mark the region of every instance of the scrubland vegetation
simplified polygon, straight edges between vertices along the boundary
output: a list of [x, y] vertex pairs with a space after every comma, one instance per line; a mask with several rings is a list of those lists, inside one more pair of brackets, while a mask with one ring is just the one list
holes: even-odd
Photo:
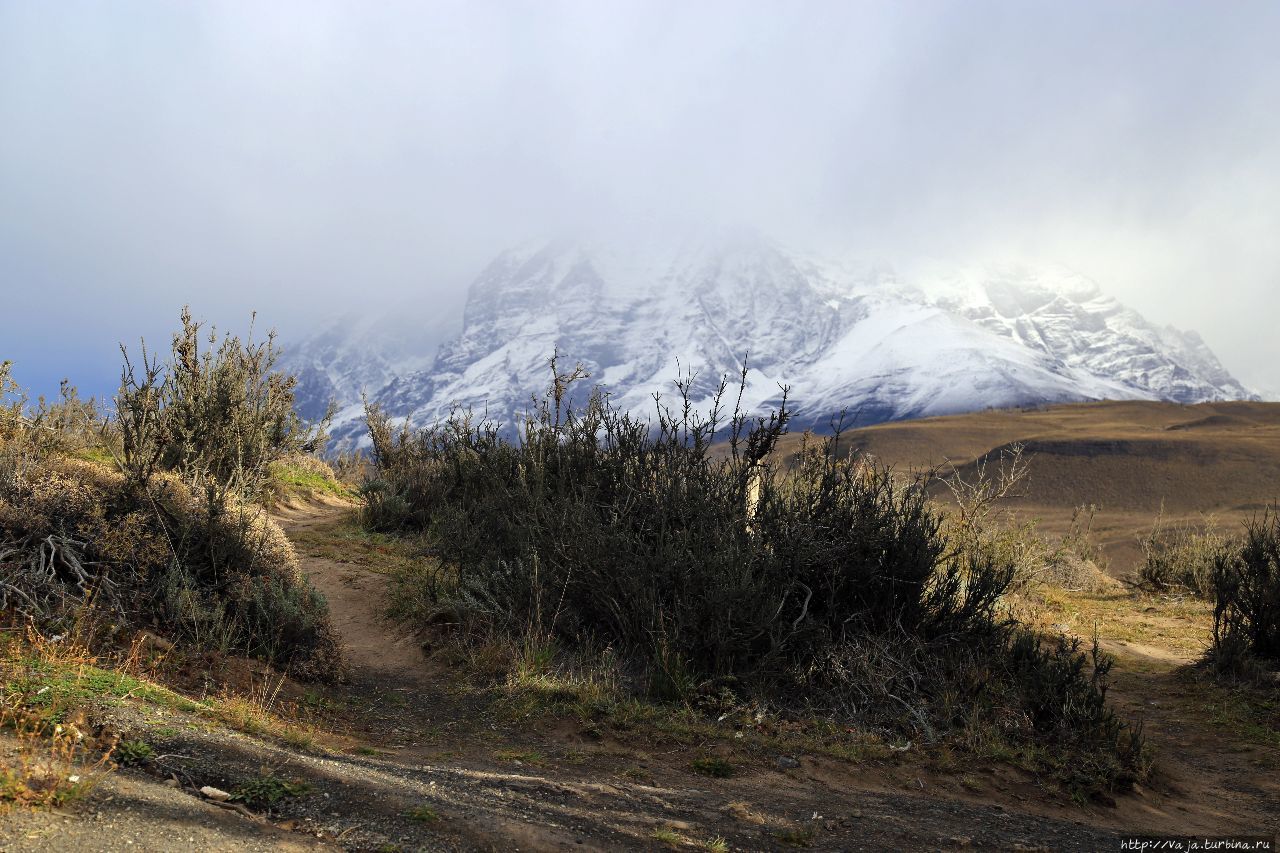
[[0, 562], [6, 570], [0, 581], [0, 602], [8, 613], [31, 618], [41, 629], [63, 631], [88, 613], [104, 621], [103, 631], [151, 625], [197, 646], [258, 656], [310, 677], [329, 677], [337, 671], [338, 655], [324, 602], [303, 579], [290, 543], [256, 501], [269, 491], [274, 477], [303, 444], [323, 438], [301, 424], [293, 410], [293, 379], [273, 369], [277, 355], [273, 338], [261, 344], [207, 334], [184, 312], [167, 364], [143, 352], [137, 368], [127, 354], [112, 418], [65, 386], [61, 403], [40, 402], [29, 416], [6, 368], [0, 376], [10, 397], [0, 435]]
[[[774, 755], [818, 753], [855, 762], [897, 760], [909, 753], [948, 773], [974, 759], [1029, 771], [1076, 802], [1104, 801], [1151, 779], [1159, 744], [1148, 743], [1141, 718], [1118, 711], [1110, 690], [1114, 662], [1092, 634], [1110, 606], [1134, 608], [1132, 596], [1182, 602], [1205, 621], [1206, 652], [1187, 689], [1212, 690], [1215, 714], [1253, 732], [1272, 705], [1280, 659], [1280, 515], [1261, 512], [1238, 537], [1216, 527], [1155, 522], [1129, 589], [1110, 577], [1090, 531], [1095, 509], [1083, 506], [1058, 536], [1007, 510], [1035, 461], [1015, 446], [965, 469], [908, 473], [841, 449], [841, 436], [804, 436], [796, 454], [777, 452], [788, 433], [788, 406], [765, 418], [734, 412], [729, 385], [699, 409], [685, 384], [653, 424], [619, 410], [598, 392], [578, 411], [564, 403], [582, 371], [558, 373], [540, 406], [514, 431], [463, 412], [418, 430], [369, 408], [372, 455], [327, 464], [306, 451], [324, 445], [323, 429], [302, 424], [293, 410], [293, 378], [276, 371], [276, 345], [205, 334], [186, 312], [166, 358], [127, 355], [111, 413], [66, 385], [58, 402], [28, 401], [0, 365], [0, 598], [4, 613], [0, 721], [20, 746], [0, 779], [0, 801], [54, 806], [83, 795], [114, 764], [153, 767], [156, 752], [144, 738], [116, 738], [83, 712], [93, 696], [142, 700], [309, 751], [326, 735], [271, 713], [284, 679], [333, 681], [344, 671], [327, 603], [304, 577], [295, 547], [338, 563], [366, 563], [385, 580], [391, 615], [415, 626], [462, 680], [478, 685], [498, 718], [570, 717], [589, 732], [650, 732], [691, 749], [680, 767], [713, 783], [739, 777], [741, 754], [711, 747], [745, 731]], [[175, 655], [254, 656], [276, 668], [254, 691], [193, 698], [144, 677], [158, 643]], [[286, 535], [263, 507], [300, 498], [352, 500], [359, 523]], [[266, 772], [228, 792], [232, 802], [262, 810], [306, 791], [306, 783]], [[540, 749], [513, 743], [491, 752], [495, 761], [545, 769], [553, 761]], [[438, 810], [420, 805], [409, 819], [437, 827]], [[812, 838], [812, 827], [779, 828], [774, 837]], [[651, 835], [666, 844], [694, 843], [672, 829]], [[1077, 631], [1055, 623], [1070, 613]]]
[[[143, 350], [139, 364], [125, 354], [121, 386], [109, 417], [95, 401], [84, 401], [65, 382], [60, 401], [30, 403], [12, 380], [8, 362], [0, 367], [0, 602], [8, 630], [20, 637], [76, 636], [84, 649], [124, 647], [144, 629], [193, 649], [260, 657], [302, 678], [332, 679], [341, 673], [341, 658], [324, 599], [305, 581], [290, 542], [260, 506], [303, 445], [324, 440], [321, 432], [301, 424], [293, 410], [293, 379], [273, 369], [278, 354], [272, 337], [262, 344], [206, 332], [185, 311], [166, 363]], [[21, 684], [5, 684], [4, 722], [24, 737], [44, 732], [53, 718], [26, 704]], [[7, 799], [57, 801], [14, 777], [6, 780]], [[5, 675], [22, 672], [10, 649]], [[62, 729], [56, 721], [50, 734], [58, 744]], [[52, 647], [38, 643], [18, 644], [35, 649]]]
[[[909, 742], [988, 753], [1020, 751], [1079, 791], [1123, 790], [1148, 772], [1148, 755], [1140, 727], [1118, 719], [1106, 700], [1109, 659], [1095, 646], [1041, 636], [1015, 618], [1008, 598], [1034, 576], [1088, 556], [993, 524], [990, 506], [1019, 474], [1016, 458], [997, 476], [953, 481], [962, 510], [946, 514], [930, 497], [928, 476], [903, 478], [865, 458], [836, 453], [837, 438], [810, 438], [793, 465], [781, 466], [771, 453], [787, 426], [787, 409], [763, 419], [722, 410], [726, 389], [701, 413], [685, 395], [652, 424], [637, 420], [596, 394], [581, 412], [562, 407], [562, 376], [551, 392], [514, 441], [497, 424], [475, 421], [465, 411], [424, 430], [397, 428], [376, 408], [368, 412], [377, 477], [365, 486], [365, 523], [372, 529], [425, 535], [435, 560], [414, 565], [398, 583], [400, 611], [416, 611], [425, 622], [449, 623], [462, 642], [505, 636], [514, 650], [513, 671], [576, 670], [595, 685], [605, 680], [623, 695], [726, 712], [763, 704], [792, 715], [818, 715], [887, 743]], [[590, 661], [608, 661], [609, 676], [592, 675]], [[726, 433], [728, 452], [714, 445]]]

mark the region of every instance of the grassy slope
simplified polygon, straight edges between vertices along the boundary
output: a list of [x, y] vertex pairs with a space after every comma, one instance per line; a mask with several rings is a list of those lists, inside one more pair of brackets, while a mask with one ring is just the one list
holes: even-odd
[[[1033, 410], [999, 410], [881, 425], [848, 432], [846, 442], [899, 469], [938, 467], [971, 472], [975, 462], [1021, 441], [1031, 455], [1031, 475], [1023, 496], [1011, 503], [1023, 517], [1039, 517], [1046, 531], [1064, 531], [1075, 507], [1090, 503], [1100, 507], [1094, 530], [1119, 574], [1130, 569], [1138, 557], [1136, 535], [1147, 531], [1162, 507], [1170, 518], [1197, 521], [1211, 514], [1229, 528], [1280, 497], [1280, 403], [1220, 403], [1191, 406], [1143, 402], [1106, 402], [1057, 406]], [[797, 450], [803, 437], [794, 434], [785, 438], [780, 452], [789, 455]]]

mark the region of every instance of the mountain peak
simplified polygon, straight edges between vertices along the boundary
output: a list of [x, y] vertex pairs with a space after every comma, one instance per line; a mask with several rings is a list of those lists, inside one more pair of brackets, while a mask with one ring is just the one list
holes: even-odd
[[[460, 333], [442, 345], [434, 358], [401, 342], [384, 356], [361, 344], [362, 358], [323, 366], [324, 355], [340, 351], [331, 336], [302, 347], [301, 361], [328, 378], [327, 391], [353, 386], [365, 370], [380, 389], [373, 398], [392, 413], [422, 423], [445, 416], [456, 405], [468, 406], [513, 424], [547, 381], [547, 358], [556, 350], [583, 363], [625, 409], [652, 410], [654, 394], [670, 393], [679, 371], [698, 374], [700, 391], [708, 394], [721, 375], [737, 375], [745, 356], [753, 369], [744, 402], [749, 409], [766, 408], [776, 400], [779, 382], [789, 385], [799, 424], [823, 428], [839, 410], [859, 411], [861, 423], [1007, 406], [1099, 399], [1165, 399], [1183, 403], [1251, 397], [1225, 370], [1197, 334], [1157, 327], [1104, 293], [1095, 282], [1058, 266], [949, 267], [933, 263], [900, 275], [890, 266], [828, 259], [788, 249], [749, 229], [722, 229], [671, 241], [637, 240], [630, 242], [552, 240], [501, 252], [471, 286]], [[357, 432], [358, 413], [351, 409], [338, 431]]]

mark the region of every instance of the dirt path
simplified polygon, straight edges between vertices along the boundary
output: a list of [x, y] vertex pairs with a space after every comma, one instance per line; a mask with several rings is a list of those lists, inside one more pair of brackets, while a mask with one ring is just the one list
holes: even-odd
[[[1181, 752], [1169, 784], [1117, 804], [1077, 806], [1040, 795], [1025, 775], [1004, 767], [933, 773], [924, 761], [856, 764], [812, 756], [772, 756], [746, 764], [730, 779], [710, 779], [690, 772], [690, 759], [722, 744], [685, 746], [638, 741], [573, 720], [547, 724], [501, 717], [434, 668], [412, 633], [383, 616], [386, 578], [372, 567], [300, 552], [305, 571], [327, 598], [349, 654], [350, 681], [319, 698], [338, 707], [347, 734], [321, 751], [176, 718], [134, 721], [129, 725], [164, 723], [173, 778], [189, 791], [206, 783], [225, 788], [263, 773], [305, 783], [308, 793], [277, 803], [264, 823], [216, 807], [153, 775], [135, 771], [113, 773], [78, 817], [25, 813], [0, 824], [0, 850], [301, 850], [319, 847], [366, 851], [457, 850], [783, 849], [805, 847], [821, 850], [1114, 850], [1120, 832], [1255, 830], [1274, 823], [1273, 792], [1230, 787], [1236, 763], [1196, 785], [1195, 764], [1213, 762], [1208, 752]], [[337, 531], [350, 508], [311, 505], [282, 512], [279, 520], [296, 539], [320, 542]], [[1193, 736], [1173, 718], [1151, 716], [1161, 738]], [[1154, 688], [1126, 675], [1119, 698], [1139, 702]], [[1245, 803], [1238, 816], [1226, 812], [1232, 801]]]
[[1227, 831], [1245, 833], [1280, 829], [1280, 776], [1276, 750], [1250, 743], [1233, 743], [1228, 737], [1232, 728], [1231, 709], [1225, 702], [1220, 706], [1186, 670], [1196, 659], [1153, 646], [1134, 642], [1103, 642], [1103, 648], [1118, 659], [1109, 697], [1126, 718], [1142, 720], [1146, 734], [1157, 748], [1155, 780], [1135, 805], [1157, 825], [1168, 825], [1186, 833], [1220, 834]]
[[[378, 769], [383, 783], [400, 794], [424, 797], [448, 825], [439, 828], [464, 847], [538, 849], [645, 849], [659, 846], [654, 835], [669, 832], [704, 846], [721, 837], [734, 849], [769, 849], [794, 845], [831, 849], [1010, 849], [1095, 850], [1111, 843], [1111, 834], [1082, 826], [1083, 813], [1066, 820], [1041, 813], [1022, 813], [1004, 806], [920, 794], [931, 785], [916, 774], [871, 773], [830, 761], [800, 756], [796, 767], [765, 769], [730, 779], [706, 779], [689, 772], [684, 749], [665, 755], [602, 740], [571, 725], [548, 731], [514, 728], [502, 721], [481, 719], [437, 680], [413, 635], [383, 617], [384, 577], [366, 568], [321, 557], [303, 558], [311, 581], [327, 595], [349, 652], [353, 689], [368, 696], [392, 696], [368, 720], [361, 735], [389, 753], [382, 761], [360, 763]], [[310, 508], [283, 513], [281, 521], [293, 534], [335, 524], [342, 510]], [[348, 805], [366, 815], [379, 804], [352, 800]], [[494, 754], [528, 756], [495, 763]]]
[[[425, 676], [425, 661], [420, 644], [412, 632], [385, 616], [385, 577], [361, 567], [321, 557], [300, 555], [307, 577], [327, 598], [334, 623], [342, 637], [353, 677], [391, 682], [420, 682]], [[351, 512], [349, 507], [339, 504], [283, 508], [277, 514], [277, 519], [291, 536], [331, 526]]]

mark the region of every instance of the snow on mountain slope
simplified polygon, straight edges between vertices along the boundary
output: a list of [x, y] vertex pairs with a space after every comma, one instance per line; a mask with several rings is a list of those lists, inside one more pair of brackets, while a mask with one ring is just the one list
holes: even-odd
[[1131, 387], [1151, 392], [1158, 398], [1187, 403], [1216, 399], [1243, 399], [1251, 393], [1229, 375], [1197, 333], [1157, 326], [1105, 294], [1095, 283], [1066, 269], [1007, 268], [982, 271], [967, 271], [926, 279], [920, 287], [940, 305], [995, 332], [1094, 375], [1108, 377]]
[[848, 409], [860, 425], [882, 421], [957, 413], [990, 407], [1000, 408], [1057, 401], [1152, 396], [1056, 362], [1016, 342], [996, 336], [974, 324], [935, 306], [877, 301], [863, 318], [798, 380], [793, 393], [799, 405], [798, 413], [818, 426], [833, 412]]
[[448, 317], [432, 316], [418, 310], [377, 317], [342, 316], [333, 320], [298, 345], [284, 347], [281, 367], [298, 376], [297, 408], [304, 418], [315, 420], [323, 415], [332, 401], [340, 407], [339, 420], [344, 422], [363, 417], [362, 394], [374, 396], [401, 373], [428, 368], [434, 361], [438, 347], [449, 336], [455, 324]]
[[[1227, 373], [1197, 334], [1156, 326], [1101, 292], [1096, 284], [1069, 271], [1047, 268], [923, 269], [903, 280], [888, 270], [833, 263], [790, 251], [751, 234], [740, 232], [669, 247], [551, 243], [502, 253], [482, 272], [471, 287], [460, 334], [443, 344], [434, 358], [413, 343], [415, 335], [332, 328], [303, 346], [295, 358], [309, 399], [318, 388], [354, 404], [351, 389], [361, 385], [392, 414], [427, 424], [461, 405], [509, 424], [517, 423], [550, 378], [546, 359], [558, 349], [566, 364], [581, 361], [621, 407], [652, 412], [654, 394], [671, 395], [677, 377], [695, 373], [694, 399], [705, 403], [723, 375], [736, 376], [745, 356], [752, 370], [744, 404], [757, 411], [778, 404], [780, 383], [788, 385], [799, 425], [823, 428], [834, 414], [847, 409], [859, 424], [988, 408], [1097, 399], [1163, 399], [1181, 402], [1250, 398], [1250, 393]], [[357, 405], [344, 410], [336, 432], [356, 437], [362, 427]]]

